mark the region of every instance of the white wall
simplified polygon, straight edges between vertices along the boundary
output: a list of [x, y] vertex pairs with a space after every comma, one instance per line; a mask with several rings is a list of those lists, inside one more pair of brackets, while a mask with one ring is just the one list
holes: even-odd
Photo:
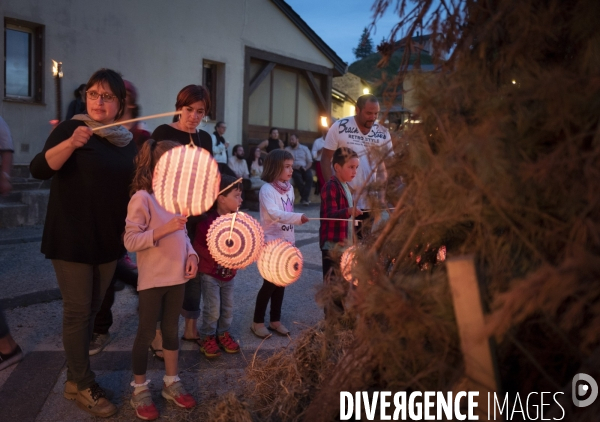
[[[63, 61], [64, 76], [62, 81], [63, 111], [64, 116], [73, 91], [79, 84], [85, 83], [95, 70], [106, 67], [119, 71], [136, 86], [143, 116], [173, 110], [177, 93], [185, 85], [202, 83], [202, 63], [204, 59], [225, 63], [225, 109], [225, 117], [228, 127], [225, 137], [232, 146], [242, 141], [242, 116], [244, 47], [248, 46], [331, 68], [332, 64], [270, 0], [130, 0], [81, 1], [65, 0], [40, 1], [36, 0], [1, 0], [0, 5], [0, 17], [16, 18], [45, 25], [45, 105], [23, 104], [5, 101], [0, 102], [0, 113], [9, 124], [16, 146], [15, 163], [28, 163], [42, 147], [50, 129], [48, 121], [55, 117], [55, 90], [51, 72], [51, 60]], [[151, 131], [160, 124], [171, 122], [170, 118], [146, 121]], [[30, 154], [20, 153], [20, 143], [30, 143]], [[214, 122], [206, 125], [205, 130], [212, 132]], [[0, 33], [0, 45], [4, 45], [3, 33]], [[0, 79], [4, 78], [4, 67], [0, 71]]]

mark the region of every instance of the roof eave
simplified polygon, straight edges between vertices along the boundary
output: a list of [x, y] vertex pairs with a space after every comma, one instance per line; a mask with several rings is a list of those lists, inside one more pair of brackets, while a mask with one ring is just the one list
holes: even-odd
[[346, 74], [349, 65], [343, 61], [332, 48], [328, 46], [315, 32], [284, 0], [271, 0], [301, 31], [333, 64], [333, 76], [340, 76]]

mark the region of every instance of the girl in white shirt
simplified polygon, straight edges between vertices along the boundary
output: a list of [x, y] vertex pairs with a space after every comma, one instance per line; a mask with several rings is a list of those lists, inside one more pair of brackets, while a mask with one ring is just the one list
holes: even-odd
[[[293, 212], [294, 196], [294, 191], [290, 181], [293, 171], [293, 155], [287, 151], [281, 149], [277, 149], [270, 152], [265, 159], [262, 179], [267, 183], [262, 186], [259, 193], [260, 207], [260, 220], [264, 230], [265, 242], [280, 238], [294, 244], [295, 242], [294, 225], [302, 225], [310, 220], [303, 214]], [[281, 310], [285, 288], [277, 286], [265, 279], [257, 297], [253, 322], [251, 329], [253, 333], [259, 337], [264, 338], [271, 335], [264, 324], [264, 317], [269, 301], [271, 301], [270, 320], [270, 329], [281, 335], [287, 335], [290, 331], [280, 323]]]

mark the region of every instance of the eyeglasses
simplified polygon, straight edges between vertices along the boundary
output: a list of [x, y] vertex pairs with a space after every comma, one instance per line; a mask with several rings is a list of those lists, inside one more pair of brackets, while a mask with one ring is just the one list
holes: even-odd
[[96, 100], [101, 97], [103, 101], [108, 103], [112, 102], [117, 98], [115, 95], [106, 93], [102, 94], [97, 93], [99, 92], [93, 91], [86, 91], [87, 97], [91, 100]]

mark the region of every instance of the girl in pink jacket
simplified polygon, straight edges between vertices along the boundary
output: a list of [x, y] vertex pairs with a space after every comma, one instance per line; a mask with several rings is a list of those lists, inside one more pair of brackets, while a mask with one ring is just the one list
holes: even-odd
[[165, 374], [163, 381], [162, 396], [182, 408], [190, 408], [196, 405], [194, 398], [185, 390], [178, 376], [178, 351], [179, 347], [178, 322], [184, 295], [184, 287], [187, 280], [196, 276], [198, 257], [192, 246], [185, 230], [186, 217], [170, 213], [158, 204], [152, 189], [152, 178], [155, 166], [162, 154], [181, 144], [171, 141], [155, 141], [150, 138], [142, 147], [136, 159], [136, 168], [132, 186], [133, 195], [128, 206], [124, 240], [127, 250], [137, 253], [139, 304], [139, 325], [132, 352], [134, 379], [131, 385], [135, 388], [130, 402], [139, 418], [146, 420], [156, 419], [159, 415], [147, 386], [150, 380], [146, 379], [147, 359], [147, 352], [155, 335], [157, 321], [161, 321], [165, 367]]

